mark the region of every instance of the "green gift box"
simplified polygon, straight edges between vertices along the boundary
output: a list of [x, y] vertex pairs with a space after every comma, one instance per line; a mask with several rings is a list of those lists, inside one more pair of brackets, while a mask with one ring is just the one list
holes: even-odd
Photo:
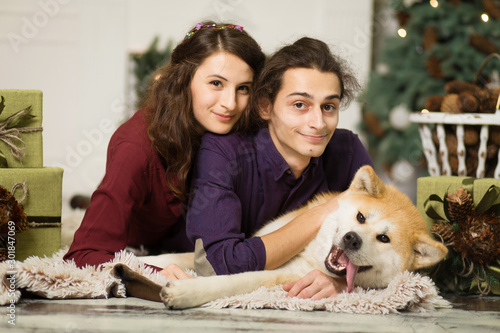
[[[417, 180], [417, 208], [428, 224], [430, 229], [434, 224], [451, 222], [445, 212], [444, 204], [447, 193], [453, 193], [462, 188], [468, 191], [472, 196], [474, 207], [477, 213], [487, 211], [494, 212], [498, 218], [500, 209], [500, 179], [486, 178], [477, 179], [468, 177], [448, 176], [440, 176], [436, 177], [422, 177]], [[462, 294], [489, 294], [500, 295], [500, 258], [487, 263], [469, 262], [467, 256], [463, 259], [460, 252], [456, 250], [454, 243], [448, 246], [449, 252], [446, 259], [429, 273], [435, 281], [440, 290]], [[495, 228], [500, 228], [500, 224], [496, 224]]]
[[[39, 168], [43, 167], [43, 154], [42, 123], [43, 95], [41, 91], [37, 90], [0, 90], [0, 167], [17, 168]], [[12, 148], [21, 150], [19, 156], [12, 152]], [[21, 117], [19, 112], [28, 108]]]
[[422, 177], [417, 179], [417, 192], [416, 207], [426, 221], [429, 228], [436, 222], [428, 216], [425, 211], [424, 204], [431, 195], [435, 194], [442, 198], [447, 193], [454, 192], [463, 186], [464, 181], [472, 183], [474, 179], [469, 177], [447, 176], [440, 176], [436, 177]]
[[[61, 221], [62, 199], [62, 185], [63, 169], [55, 167], [46, 167], [42, 168], [0, 168], [0, 184], [8, 190], [24, 208], [29, 224], [29, 229], [25, 232], [16, 235], [16, 243], [15, 254], [16, 260], [22, 261], [31, 256], [49, 256], [59, 250], [61, 242]], [[17, 183], [17, 189], [14, 187]]]

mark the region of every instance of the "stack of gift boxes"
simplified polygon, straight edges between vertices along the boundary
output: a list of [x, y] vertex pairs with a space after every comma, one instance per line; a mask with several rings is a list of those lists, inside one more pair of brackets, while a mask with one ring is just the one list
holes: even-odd
[[[0, 90], [0, 101], [3, 105], [0, 115], [0, 185], [7, 189], [23, 207], [29, 223], [29, 230], [16, 234], [15, 259], [21, 261], [30, 256], [49, 256], [60, 248], [61, 238], [62, 181], [63, 169], [55, 167], [43, 167], [42, 114], [42, 92], [37, 90]], [[30, 107], [29, 117], [24, 117], [24, 121], [20, 123], [12, 120], [14, 115]], [[19, 149], [21, 154], [12, 149], [13, 144]]]

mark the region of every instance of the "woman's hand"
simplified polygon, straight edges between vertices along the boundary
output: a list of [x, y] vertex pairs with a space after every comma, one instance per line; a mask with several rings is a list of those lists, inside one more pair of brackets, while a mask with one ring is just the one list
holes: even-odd
[[288, 292], [287, 297], [310, 298], [313, 300], [319, 300], [325, 298], [333, 298], [343, 291], [347, 289], [347, 282], [343, 279], [335, 279], [318, 270], [314, 270], [296, 282], [284, 284], [283, 289]]
[[179, 280], [184, 279], [193, 278], [192, 276], [188, 274], [176, 264], [171, 264], [164, 269], [159, 272], [162, 274], [170, 280]]

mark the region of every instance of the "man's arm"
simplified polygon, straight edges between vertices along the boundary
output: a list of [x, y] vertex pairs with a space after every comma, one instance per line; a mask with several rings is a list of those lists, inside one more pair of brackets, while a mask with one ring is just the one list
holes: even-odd
[[336, 197], [326, 203], [315, 207], [300, 215], [290, 222], [281, 228], [271, 233], [261, 237], [265, 247], [266, 253], [266, 260], [265, 269], [269, 270], [277, 268], [292, 258], [305, 248], [316, 236], [323, 222], [329, 213], [337, 209], [338, 205]]

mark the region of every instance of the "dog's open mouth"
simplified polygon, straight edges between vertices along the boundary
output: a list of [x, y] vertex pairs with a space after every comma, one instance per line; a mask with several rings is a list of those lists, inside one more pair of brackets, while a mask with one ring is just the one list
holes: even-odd
[[325, 260], [325, 265], [328, 271], [336, 275], [341, 276], [345, 275], [347, 283], [349, 293], [353, 291], [355, 278], [357, 273], [371, 268], [371, 266], [358, 266], [351, 262], [343, 250], [339, 247], [333, 246], [330, 252]]

